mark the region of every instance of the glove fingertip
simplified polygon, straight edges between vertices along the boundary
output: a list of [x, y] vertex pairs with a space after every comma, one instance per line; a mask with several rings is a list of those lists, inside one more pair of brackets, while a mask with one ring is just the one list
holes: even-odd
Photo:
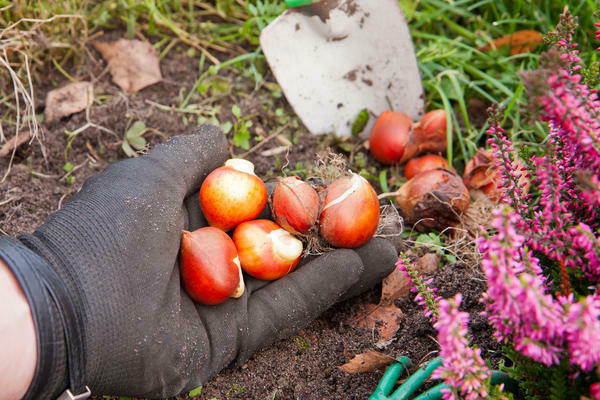
[[343, 300], [356, 296], [373, 287], [380, 282], [395, 269], [398, 254], [393, 244], [382, 238], [373, 238], [366, 244], [354, 250], [361, 259], [364, 266], [364, 272], [359, 280], [344, 296]]
[[177, 181], [181, 180], [187, 194], [197, 190], [202, 180], [213, 170], [223, 165], [228, 156], [228, 144], [225, 134], [216, 125], [203, 124], [188, 135], [174, 136], [150, 150], [146, 158], [157, 165], [161, 166], [161, 171], [172, 179]]

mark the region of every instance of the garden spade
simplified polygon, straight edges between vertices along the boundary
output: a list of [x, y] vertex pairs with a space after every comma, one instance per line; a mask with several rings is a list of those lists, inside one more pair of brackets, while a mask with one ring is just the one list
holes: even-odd
[[310, 132], [316, 135], [333, 133], [340, 137], [352, 134], [352, 125], [361, 111], [366, 110], [371, 117], [363, 132], [369, 132], [376, 117], [387, 108], [405, 113], [415, 120], [419, 119], [423, 112], [424, 104], [423, 90], [413, 44], [405, 18], [397, 0], [323, 0], [319, 2], [308, 0], [286, 0], [288, 9], [262, 30], [260, 37], [260, 44], [273, 73], [291, 106]]

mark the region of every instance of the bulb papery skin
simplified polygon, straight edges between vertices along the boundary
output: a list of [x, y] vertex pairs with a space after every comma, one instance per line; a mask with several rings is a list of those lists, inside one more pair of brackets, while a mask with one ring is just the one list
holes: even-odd
[[428, 153], [445, 153], [447, 147], [446, 114], [444, 110], [434, 110], [425, 114], [421, 119], [418, 124], [415, 124], [406, 149], [400, 161], [402, 163], [406, 162], [411, 159], [420, 154]]
[[259, 219], [244, 222], [237, 226], [233, 233], [233, 240], [238, 251], [241, 266], [244, 271], [253, 277], [264, 280], [272, 280], [277, 279], [291, 272], [297, 265], [301, 257], [303, 247], [302, 242], [271, 220]]
[[307, 183], [296, 177], [291, 176], [280, 179], [273, 193], [272, 200], [272, 214], [275, 222], [287, 231], [293, 234], [306, 234], [315, 224], [319, 215], [319, 198], [317, 192]]
[[367, 180], [354, 173], [349, 176], [342, 176], [328, 185], [322, 210], [319, 219], [319, 231], [322, 237], [333, 246], [347, 248], [355, 248], [364, 244], [372, 238], [378, 226], [380, 211], [378, 198], [374, 190]]
[[461, 214], [468, 206], [470, 202], [469, 192], [462, 180], [456, 173], [439, 168], [419, 173], [403, 185], [397, 193], [396, 200], [402, 213], [409, 223], [415, 224], [416, 229], [420, 231], [437, 230], [441, 231], [446, 228], [457, 224]]
[[254, 174], [252, 164], [246, 160], [238, 159], [227, 160], [225, 166], [216, 169], [209, 174], [202, 184], [199, 197], [202, 212], [210, 225], [227, 232], [242, 222], [254, 219], [262, 212], [266, 205], [268, 197], [266, 186], [262, 180]]
[[411, 135], [412, 125], [412, 120], [406, 114], [385, 110], [377, 119], [370, 133], [369, 140], [369, 149], [372, 155], [381, 163], [390, 164], [398, 163], [402, 160]]
[[192, 232], [183, 231], [181, 246], [180, 263], [181, 278], [184, 288], [190, 297], [196, 302], [207, 305], [215, 305], [223, 302], [234, 295], [238, 297], [242, 295], [244, 290], [244, 282], [237, 261], [238, 256], [236, 248], [230, 237], [220, 229], [213, 227], [205, 227]]

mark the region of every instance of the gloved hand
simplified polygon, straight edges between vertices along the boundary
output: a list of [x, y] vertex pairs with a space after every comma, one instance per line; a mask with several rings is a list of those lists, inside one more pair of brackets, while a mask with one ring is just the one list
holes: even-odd
[[269, 283], [246, 277], [247, 290], [240, 299], [231, 299], [217, 306], [203, 306], [195, 303], [187, 296], [180, 283], [178, 256], [182, 229], [193, 230], [206, 225], [198, 203], [198, 191], [204, 177], [227, 159], [227, 142], [220, 129], [205, 124], [192, 135], [175, 137], [155, 147], [145, 156], [116, 163], [87, 181], [79, 193], [32, 234], [20, 236], [18, 241], [0, 237], [0, 255], [14, 272], [30, 303], [36, 326], [38, 345], [38, 366], [26, 399], [53, 399], [70, 386], [74, 395], [84, 391], [86, 385], [96, 394], [129, 395], [152, 398], [162, 398], [175, 395], [198, 386], [229, 365], [242, 362], [260, 347], [296, 332], [341, 298], [361, 292], [377, 283], [393, 269], [397, 254], [393, 246], [383, 239], [374, 239], [357, 250], [340, 249], [312, 260], [285, 277]]

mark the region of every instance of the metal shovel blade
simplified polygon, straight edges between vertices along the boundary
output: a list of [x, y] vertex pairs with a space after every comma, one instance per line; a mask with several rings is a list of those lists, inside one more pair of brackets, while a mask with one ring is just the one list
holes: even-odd
[[405, 113], [416, 121], [423, 114], [424, 100], [422, 84], [411, 37], [405, 18], [397, 0], [325, 0], [309, 6], [288, 9], [261, 31], [260, 44], [273, 73], [290, 104], [309, 131], [316, 135], [334, 133], [338, 136], [347, 136], [351, 134], [351, 125], [361, 110], [366, 109], [372, 117], [364, 131], [369, 133], [376, 116], [388, 109]]

